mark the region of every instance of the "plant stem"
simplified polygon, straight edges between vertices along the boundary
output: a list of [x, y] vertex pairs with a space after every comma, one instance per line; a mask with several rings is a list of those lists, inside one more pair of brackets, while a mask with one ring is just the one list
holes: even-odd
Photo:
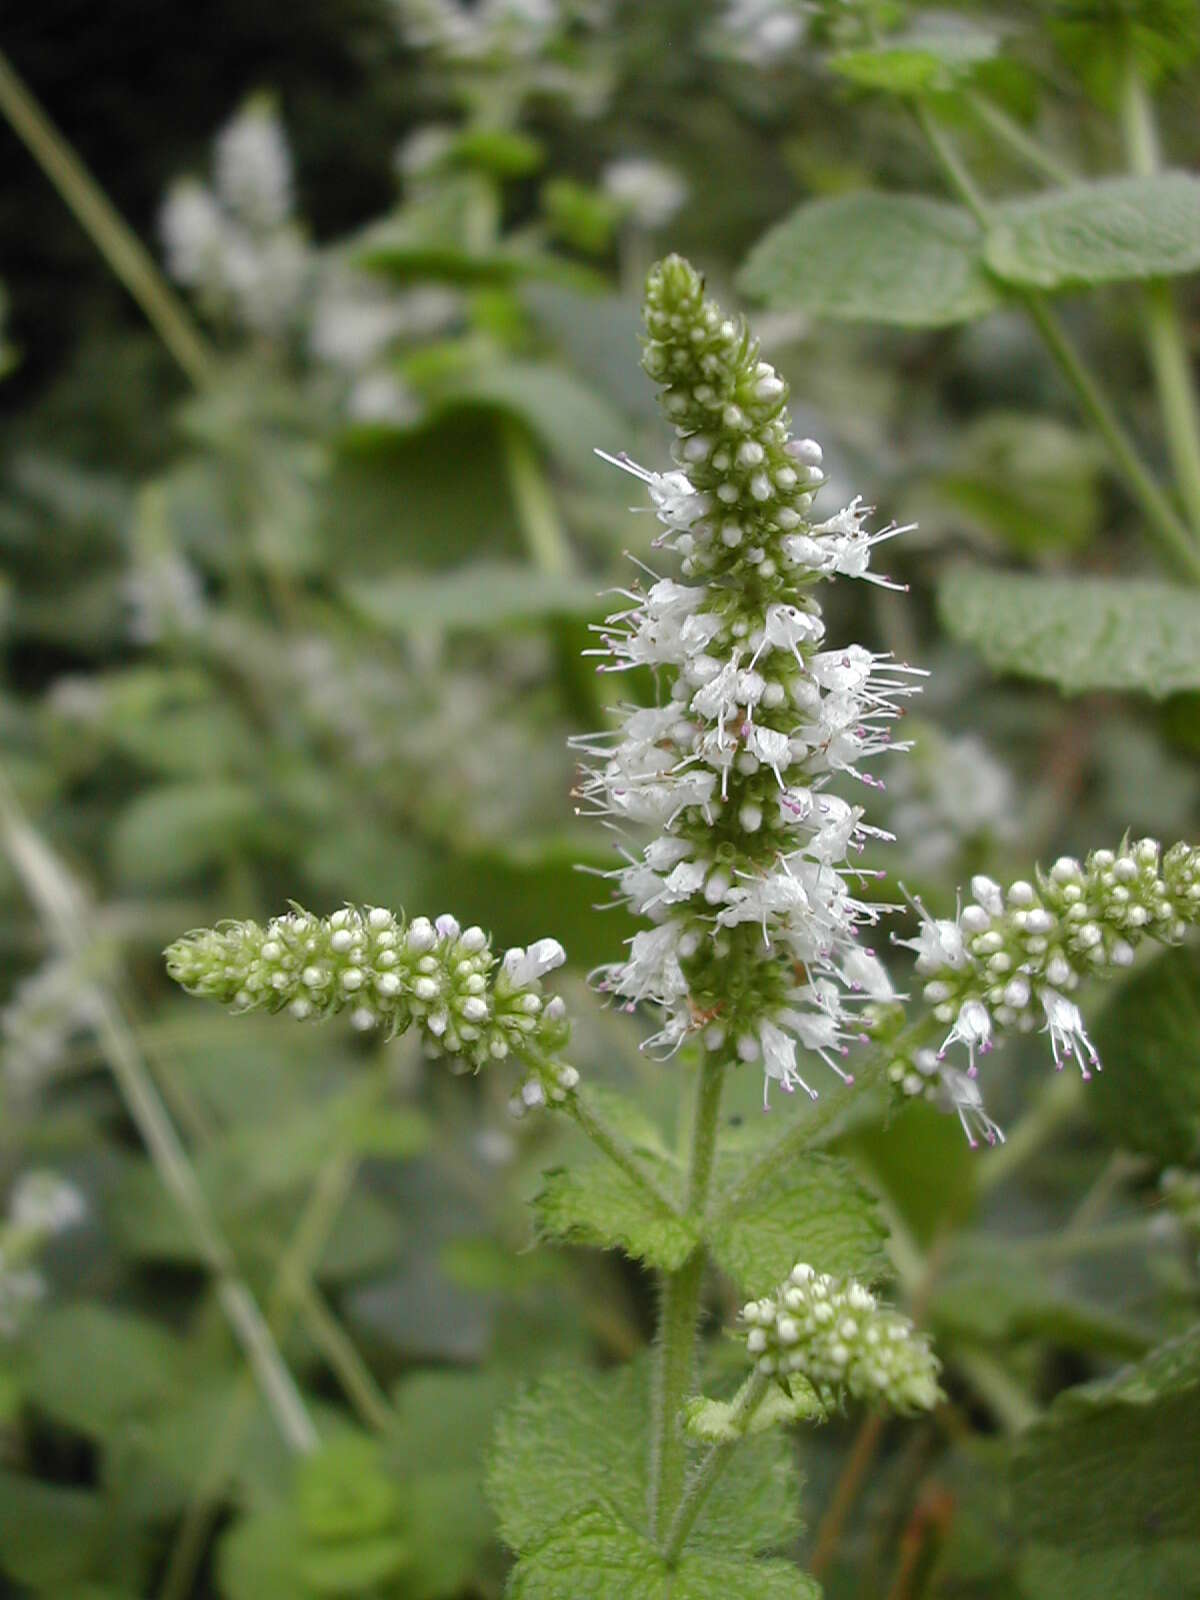
[[[1193, 381], [1187, 346], [1172, 285], [1165, 279], [1146, 284], [1143, 299], [1143, 321], [1147, 348], [1161, 407], [1167, 443], [1180, 492], [1194, 535], [1200, 539], [1200, 409]], [[1131, 54], [1124, 84], [1121, 112], [1126, 149], [1133, 173], [1150, 177], [1160, 170], [1161, 162], [1153, 105]]]
[[729, 1418], [730, 1426], [735, 1430], [736, 1436], [713, 1444], [689, 1479], [684, 1493], [672, 1520], [663, 1551], [665, 1561], [670, 1566], [676, 1562], [706, 1498], [740, 1442], [745, 1426], [765, 1396], [770, 1379], [756, 1370], [741, 1390]]
[[1068, 186], [1078, 181], [1078, 176], [1069, 165], [1047, 151], [1004, 111], [978, 92], [967, 92], [966, 103], [970, 110], [998, 140], [1031, 169], [1052, 182], [1062, 186]]
[[864, 1419], [857, 1432], [853, 1444], [840, 1473], [833, 1495], [822, 1517], [807, 1564], [808, 1570], [814, 1578], [822, 1578], [834, 1555], [845, 1525], [875, 1458], [887, 1421], [882, 1413], [872, 1412]]
[[[195, 1494], [187, 1508], [159, 1592], [159, 1600], [185, 1600], [192, 1590], [195, 1574], [220, 1509], [221, 1499], [254, 1412], [254, 1385], [242, 1381], [230, 1401]], [[341, 1152], [325, 1163], [313, 1186], [290, 1243], [277, 1269], [267, 1306], [268, 1321], [277, 1338], [284, 1336], [304, 1290], [310, 1287], [310, 1273], [321, 1252], [353, 1182], [358, 1160]]]
[[[315, 1450], [319, 1439], [295, 1382], [251, 1292], [237, 1274], [235, 1257], [217, 1226], [189, 1158], [164, 1107], [123, 1015], [107, 991], [97, 985], [92, 994], [96, 1032], [121, 1094], [165, 1187], [176, 1201], [214, 1277], [218, 1300], [258, 1379], [285, 1442], [298, 1454]], [[29, 895], [60, 950], [74, 957], [87, 947], [86, 906], [76, 886], [46, 844], [26, 821], [7, 781], [0, 774], [0, 818], [8, 854]]]
[[[653, 1394], [649, 1495], [650, 1537], [660, 1539], [674, 1515], [682, 1494], [686, 1463], [686, 1445], [679, 1423], [679, 1413], [693, 1378], [698, 1310], [706, 1260], [704, 1246], [697, 1246], [677, 1271], [662, 1274], [657, 1347], [657, 1366]], [[706, 1212], [717, 1140], [719, 1110], [724, 1077], [724, 1063], [717, 1055], [704, 1054], [697, 1089], [685, 1207], [687, 1219], [699, 1225]]]
[[644, 1167], [627, 1141], [602, 1116], [581, 1091], [575, 1091], [562, 1106], [562, 1110], [573, 1119], [582, 1132], [644, 1192], [662, 1208], [676, 1216], [683, 1216], [678, 1204]]
[[568, 575], [574, 568], [573, 556], [554, 502], [533, 446], [518, 423], [510, 421], [504, 424], [504, 447], [509, 480], [518, 517], [532, 563], [539, 571], [557, 576]]
[[1071, 1072], [1057, 1073], [1043, 1085], [1030, 1109], [1017, 1123], [1010, 1137], [980, 1158], [976, 1175], [976, 1186], [980, 1193], [986, 1193], [1006, 1181], [1032, 1156], [1038, 1153], [1073, 1115], [1082, 1103], [1084, 1085], [1078, 1074]]
[[204, 387], [214, 379], [216, 358], [134, 232], [128, 227], [4, 56], [0, 52], [0, 110], [41, 167], [120, 280], [124, 284], [183, 371], [196, 387]]
[[[1107, 445], [1115, 465], [1163, 549], [1178, 570], [1200, 584], [1200, 551], [1142, 460], [1100, 386], [1072, 346], [1056, 314], [1041, 294], [1008, 286], [1008, 293], [1025, 309], [1088, 418]], [[985, 233], [991, 227], [992, 211], [954, 146], [927, 107], [919, 102], [915, 110], [918, 122], [952, 190], [961, 198]]]

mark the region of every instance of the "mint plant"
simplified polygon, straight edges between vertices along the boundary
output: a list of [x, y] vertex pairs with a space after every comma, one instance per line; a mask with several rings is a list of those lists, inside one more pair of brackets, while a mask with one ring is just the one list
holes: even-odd
[[[661, 472], [612, 458], [647, 488], [661, 529], [652, 546], [678, 559], [679, 579], [649, 571], [600, 630], [600, 672], [649, 673], [655, 695], [623, 704], [617, 730], [583, 737], [579, 799], [629, 838], [614, 892], [651, 926], [633, 935], [625, 958], [598, 968], [593, 981], [628, 1010], [649, 1004], [659, 1021], [643, 1048], [695, 1081], [688, 1154], [681, 1162], [649, 1132], [637, 1106], [595, 1095], [570, 1062], [567, 1006], [541, 994], [541, 979], [564, 959], [552, 937], [494, 958], [481, 929], [351, 907], [322, 919], [297, 909], [267, 924], [236, 923], [186, 936], [168, 949], [168, 972], [188, 989], [241, 1010], [285, 1009], [302, 1022], [348, 1010], [355, 1025], [390, 1035], [417, 1026], [430, 1051], [468, 1070], [517, 1071], [515, 1108], [568, 1112], [597, 1146], [602, 1162], [552, 1172], [536, 1204], [543, 1233], [621, 1249], [660, 1273], [658, 1324], [649, 1373], [552, 1376], [501, 1421], [489, 1476], [503, 1534], [517, 1555], [509, 1592], [524, 1597], [638, 1591], [656, 1595], [815, 1595], [815, 1582], [771, 1555], [792, 1528], [791, 1494], [779, 1495], [780, 1424], [815, 1425], [845, 1403], [922, 1412], [939, 1402], [938, 1365], [926, 1339], [860, 1281], [876, 1274], [878, 1233], [870, 1200], [841, 1163], [811, 1148], [870, 1088], [890, 1082], [901, 1099], [929, 1091], [960, 1119], [970, 1144], [1003, 1138], [979, 1095], [980, 1064], [999, 1034], [1042, 1027], [1057, 1067], [1076, 1062], [1086, 1079], [1102, 1065], [1074, 995], [1088, 980], [1128, 966], [1142, 938], [1177, 944], [1200, 919], [1200, 851], [1143, 839], [1007, 886], [977, 875], [972, 900], [951, 920], [922, 913], [913, 946], [921, 1001], [897, 994], [878, 949], [861, 939], [892, 909], [877, 872], [848, 864], [874, 830], [841, 785], [879, 786], [870, 763], [899, 749], [891, 728], [921, 672], [860, 644], [829, 641], [818, 586], [840, 576], [889, 583], [870, 569], [874, 547], [905, 530], [869, 531], [861, 500], [819, 522], [812, 509], [822, 481], [820, 446], [790, 434], [786, 386], [743, 323], [721, 312], [688, 262], [670, 256], [649, 273], [643, 364], [676, 436], [675, 467]], [[705, 1278], [714, 1264], [750, 1297], [740, 1315], [750, 1369], [731, 1400], [704, 1395], [719, 1375], [702, 1328]], [[729, 1076], [757, 1071], [786, 1098], [750, 1137], [722, 1138], [721, 1103]]]

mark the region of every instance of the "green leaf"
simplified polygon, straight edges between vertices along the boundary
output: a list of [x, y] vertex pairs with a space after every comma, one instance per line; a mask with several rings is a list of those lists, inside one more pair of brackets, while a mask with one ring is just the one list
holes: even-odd
[[299, 1584], [296, 1557], [299, 1532], [292, 1508], [284, 1506], [240, 1519], [221, 1539], [217, 1557], [217, 1577], [222, 1600], [307, 1600], [311, 1591], [306, 1592]]
[[863, 87], [904, 95], [951, 92], [969, 79], [977, 66], [996, 57], [999, 39], [960, 18], [949, 18], [940, 26], [924, 18], [905, 30], [889, 35], [876, 48], [839, 52], [828, 63], [836, 73]]
[[675, 1568], [669, 1570], [653, 1544], [598, 1505], [560, 1522], [537, 1550], [520, 1561], [511, 1576], [507, 1593], [511, 1600], [560, 1600], [568, 1594], [575, 1600], [608, 1600], [619, 1595], [624, 1600], [819, 1600], [821, 1590], [814, 1580], [784, 1562], [751, 1560], [706, 1552], [692, 1556], [685, 1552]]
[[[802, 1159], [775, 1169], [737, 1205], [717, 1212], [707, 1231], [713, 1255], [745, 1295], [765, 1294], [780, 1283], [799, 1259], [807, 1260], [820, 1270], [869, 1280], [878, 1277], [884, 1266], [883, 1244], [886, 1234], [874, 1200], [842, 1159], [808, 1152]], [[752, 1157], [732, 1152], [718, 1159], [717, 1192], [735, 1188]]]
[[64, 1583], [91, 1575], [94, 1560], [104, 1548], [105, 1525], [101, 1497], [89, 1492], [48, 1484], [15, 1472], [4, 1471], [0, 1473], [0, 1569], [16, 1581], [55, 1594]]
[[411, 1556], [404, 1580], [409, 1600], [433, 1600], [461, 1595], [478, 1573], [482, 1560], [496, 1539], [495, 1520], [484, 1496], [484, 1457], [500, 1404], [512, 1396], [512, 1379], [502, 1371], [470, 1370], [462, 1372], [420, 1372], [406, 1379], [395, 1390], [395, 1419], [383, 1441], [383, 1463], [404, 1487], [400, 1525]]
[[90, 1437], [104, 1438], [129, 1421], [148, 1420], [168, 1401], [181, 1383], [181, 1352], [176, 1340], [157, 1325], [131, 1314], [114, 1311], [99, 1305], [79, 1304], [53, 1310], [40, 1319], [25, 1380], [27, 1398], [66, 1425]]
[[416, 631], [433, 629], [496, 630], [555, 616], [599, 617], [609, 609], [609, 602], [598, 595], [595, 581], [541, 571], [514, 564], [479, 562], [436, 576], [416, 570], [377, 580], [349, 580], [342, 592], [360, 614], [383, 630], [402, 637]]
[[111, 840], [113, 865], [122, 882], [141, 887], [160, 887], [175, 884], [204, 867], [233, 856], [261, 817], [261, 796], [249, 785], [223, 781], [187, 782], [164, 784], [143, 792], [121, 812]]
[[990, 1248], [980, 1241], [966, 1240], [963, 1245], [969, 1259], [939, 1284], [930, 1307], [930, 1319], [938, 1336], [989, 1344], [1007, 1344], [1023, 1340], [1044, 1340], [1067, 1350], [1094, 1351], [1126, 1359], [1144, 1354], [1153, 1339], [1143, 1328], [1103, 1306], [1093, 1304], [1055, 1284], [1014, 1246], [1009, 1252]]
[[1029, 1600], [1058, 1600], [1067, 1595], [1086, 1595], [1089, 1600], [1149, 1600], [1200, 1593], [1200, 1520], [1197, 1516], [1197, 1485], [1200, 1481], [1200, 1326], [1113, 1377], [1068, 1391], [1059, 1397], [1047, 1415], [1022, 1436], [1015, 1449], [1012, 1474], [1016, 1524], [1022, 1535], [1021, 1586]]
[[1150, 176], [1101, 179], [1004, 205], [984, 244], [987, 267], [1006, 283], [1043, 290], [1147, 279], [1189, 273], [1200, 267], [1200, 178], [1184, 172], [1166, 172]]
[[[585, 1160], [548, 1171], [533, 1204], [541, 1233], [570, 1243], [620, 1249], [636, 1259], [667, 1271], [675, 1271], [694, 1250], [699, 1239], [694, 1229], [606, 1159]], [[656, 1166], [660, 1181], [674, 1176], [664, 1161]]]
[[[612, 472], [594, 456], [595, 448], [620, 449], [628, 429], [622, 417], [570, 372], [546, 362], [512, 361], [504, 363], [493, 363], [458, 378], [445, 400], [452, 405], [469, 404], [501, 411], [528, 428], [542, 446], [558, 458], [562, 466], [578, 478], [581, 474], [607, 480]], [[637, 344], [632, 342], [627, 354], [631, 359], [636, 355]]]
[[1093, 1036], [1105, 1069], [1092, 1086], [1087, 1105], [1111, 1137], [1122, 1146], [1147, 1154], [1163, 1165], [1192, 1160], [1200, 1149], [1200, 950], [1193, 945], [1167, 951], [1132, 977], [1114, 995], [1098, 1019]]
[[1195, 592], [1153, 580], [1049, 577], [995, 572], [983, 568], [959, 567], [946, 574], [938, 589], [940, 619], [953, 637], [978, 649], [992, 670], [1052, 681], [1067, 694], [1106, 689], [1141, 691], [1159, 699], [1177, 691], [1200, 687], [1200, 601]]
[[[559, 1522], [598, 1506], [633, 1529], [644, 1529], [647, 1497], [648, 1418], [650, 1414], [650, 1381], [646, 1362], [602, 1375], [566, 1372], [549, 1376], [499, 1417], [488, 1475], [488, 1492], [507, 1543], [519, 1553], [533, 1549], [550, 1536]], [[777, 1431], [747, 1441], [739, 1451], [737, 1471], [724, 1474], [717, 1482], [690, 1537], [689, 1546], [747, 1554], [780, 1546], [795, 1533], [797, 1475], [786, 1440]]]
[[776, 308], [795, 308], [833, 319], [931, 327], [954, 324], [984, 315], [998, 303], [998, 295], [982, 268], [982, 236], [967, 211], [918, 196], [863, 192], [808, 202], [769, 232], [753, 249], [738, 277], [743, 292]]

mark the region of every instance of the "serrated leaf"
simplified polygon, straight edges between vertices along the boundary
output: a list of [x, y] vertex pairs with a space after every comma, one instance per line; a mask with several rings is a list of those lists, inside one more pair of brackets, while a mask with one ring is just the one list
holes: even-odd
[[819, 1600], [820, 1590], [815, 1581], [784, 1562], [755, 1560], [710, 1553], [683, 1556], [671, 1570], [651, 1543], [601, 1507], [588, 1507], [579, 1515], [562, 1520], [538, 1549], [517, 1563], [507, 1590], [510, 1600], [560, 1600], [567, 1594], [574, 1600], [609, 1600], [618, 1595], [624, 1600]]
[[[488, 1473], [488, 1492], [507, 1543], [520, 1553], [534, 1548], [550, 1536], [559, 1520], [598, 1506], [633, 1529], [645, 1528], [650, 1387], [646, 1362], [603, 1374], [560, 1373], [544, 1380], [499, 1417]], [[750, 1553], [777, 1547], [795, 1533], [797, 1476], [785, 1438], [776, 1432], [748, 1441], [739, 1452], [737, 1473], [725, 1473], [717, 1482], [690, 1537], [689, 1546]]]
[[125, 1423], [139, 1419], [149, 1421], [177, 1389], [181, 1380], [181, 1350], [176, 1340], [157, 1325], [132, 1314], [116, 1312], [99, 1305], [81, 1304], [54, 1309], [40, 1320], [25, 1379], [26, 1398], [68, 1426], [90, 1437], [104, 1438]]
[[[873, 1198], [858, 1180], [846, 1162], [827, 1155], [807, 1154], [789, 1165], [778, 1167], [737, 1206], [718, 1211], [706, 1230], [714, 1258], [748, 1296], [767, 1293], [781, 1282], [799, 1259], [805, 1259], [822, 1271], [870, 1280], [878, 1276], [884, 1265], [883, 1244], [886, 1232]], [[719, 1159], [716, 1192], [735, 1189], [750, 1158], [734, 1152]]]
[[840, 52], [830, 59], [831, 70], [861, 86], [904, 95], [950, 92], [968, 79], [977, 66], [995, 57], [1000, 44], [995, 36], [970, 24], [966, 19], [952, 18], [949, 26], [935, 27], [925, 19], [900, 32], [888, 35], [876, 48]]
[[950, 325], [984, 315], [998, 303], [998, 294], [982, 266], [982, 237], [968, 211], [919, 196], [863, 192], [808, 202], [772, 230], [755, 246], [738, 276], [744, 293], [777, 308], [795, 308], [828, 318], [928, 327]]
[[[696, 1247], [699, 1238], [693, 1227], [631, 1180], [622, 1170], [605, 1160], [591, 1159], [547, 1171], [533, 1205], [541, 1233], [571, 1243], [618, 1249], [647, 1264], [670, 1272], [679, 1268]], [[674, 1173], [664, 1160], [656, 1164], [656, 1175], [668, 1184]]]
[[1200, 1481], [1200, 1330], [1199, 1326], [1115, 1377], [1067, 1391], [1017, 1443], [1013, 1463], [1016, 1524], [1022, 1534], [1021, 1591], [1033, 1600], [1058, 1600], [1062, 1595], [1086, 1594], [1089, 1600], [1149, 1600], [1200, 1593], [1200, 1548], [1197, 1485]]
[[1088, 1097], [1088, 1106], [1111, 1137], [1122, 1145], [1149, 1155], [1163, 1165], [1191, 1160], [1200, 1148], [1200, 951], [1193, 945], [1167, 951], [1136, 974], [1115, 993], [1097, 1020], [1093, 1036], [1105, 1067]]
[[596, 617], [609, 610], [609, 603], [598, 595], [595, 581], [544, 572], [515, 564], [478, 562], [439, 576], [417, 571], [369, 581], [349, 580], [342, 589], [345, 596], [360, 614], [386, 632], [402, 636], [431, 629], [496, 630], [549, 617], [569, 616]]
[[1200, 687], [1200, 601], [1195, 592], [1148, 579], [1052, 578], [1039, 575], [1003, 573], [962, 566], [945, 575], [938, 589], [940, 619], [953, 637], [978, 649], [992, 670], [1048, 680], [1068, 694], [1103, 689], [1138, 690], [1159, 699], [1178, 691]]
[[1187, 274], [1200, 268], [1200, 178], [1184, 172], [1165, 172], [1151, 176], [1110, 178], [1081, 183], [1025, 200], [1006, 202], [988, 233], [983, 251], [988, 268], [1006, 283], [1046, 290]]

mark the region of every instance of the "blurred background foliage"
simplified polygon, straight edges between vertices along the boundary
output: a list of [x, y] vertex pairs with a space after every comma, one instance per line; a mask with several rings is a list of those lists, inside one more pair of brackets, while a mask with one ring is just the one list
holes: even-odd
[[[0, 629], [3, 633], [0, 936], [5, 952], [0, 1276], [0, 1566], [9, 1592], [77, 1600], [498, 1595], [505, 1567], [481, 1484], [495, 1409], [548, 1364], [628, 1359], [648, 1338], [652, 1290], [636, 1267], [583, 1247], [531, 1253], [530, 1197], [571, 1140], [544, 1120], [510, 1121], [503, 1073], [457, 1081], [397, 1043], [214, 1016], [168, 992], [158, 951], [187, 926], [349, 900], [458, 914], [510, 944], [551, 933], [567, 946], [579, 1070], [594, 1080], [633, 1081], [666, 1130], [676, 1126], [676, 1074], [639, 1056], [636, 1024], [600, 1009], [583, 978], [632, 931], [594, 874], [613, 865], [609, 836], [574, 813], [567, 735], [599, 725], [618, 693], [580, 654], [653, 536], [628, 479], [595, 460], [594, 447], [665, 467], [667, 441], [636, 359], [643, 270], [666, 247], [691, 254], [727, 302], [757, 291], [754, 327], [792, 385], [796, 429], [825, 443], [830, 512], [858, 491], [915, 531], [886, 549], [905, 594], [840, 584], [829, 627], [932, 669], [912, 739], [871, 819], [899, 835], [878, 861], [943, 912], [963, 880], [1142, 832], [1195, 838], [1200, 796], [1196, 652], [1156, 698], [987, 640], [947, 578], [961, 560], [1045, 578], [1159, 575], [1141, 516], [1018, 303], [961, 284], [930, 311], [936, 261], [914, 267], [917, 307], [879, 320], [816, 244], [791, 243], [799, 286], [779, 288], [759, 240], [798, 204], [877, 190], [941, 193], [920, 128], [884, 89], [933, 93], [989, 192], [1026, 191], [1021, 135], [1090, 176], [1122, 168], [1114, 87], [1130, 50], [1155, 82], [1169, 162], [1186, 170], [1200, 157], [1190, 4], [872, 6], [872, 26], [936, 34], [862, 52], [863, 7], [766, 0], [362, 0], [155, 7], [48, 0], [7, 19], [0, 242]], [[808, 1532], [796, 1547], [834, 1596], [1200, 1595], [1183, 1507], [1150, 1565], [1062, 1554], [1055, 1532], [1090, 1488], [1072, 1453], [1102, 1446], [1027, 1426], [1061, 1390], [1108, 1373], [1196, 1319], [1197, 1282], [1197, 968], [1187, 953], [1138, 971], [1106, 1022], [1106, 1076], [1087, 1093], [1038, 1075], [1020, 1045], [991, 1069], [1013, 1138], [981, 1159], [925, 1104], [842, 1131], [838, 1146], [880, 1197], [903, 1299], [934, 1328], [953, 1403], [926, 1425], [832, 1425], [797, 1445]], [[1062, 316], [1157, 472], [1168, 463], [1132, 296], [1117, 286], [1064, 300]], [[262, 1304], [321, 1445], [297, 1466], [226, 1322], [219, 1289], [234, 1282]], [[152, 257], [157, 329], [113, 274], [123, 240], [113, 217], [81, 223], [37, 163], [72, 148]], [[1081, 1430], [1159, 1429], [1195, 1487], [1196, 1372], [1147, 1411], [1100, 1387], [1075, 1404]], [[220, 1246], [200, 1238], [147, 1129], [146, 1093], [177, 1133]], [[1150, 1537], [1161, 1485], [1152, 1459], [1130, 1492], [1128, 1551]], [[21, 79], [49, 118], [13, 132]], [[1199, 302], [1183, 278], [1179, 314], [1194, 352]], [[748, 1117], [760, 1091], [746, 1082], [730, 1114]]]

